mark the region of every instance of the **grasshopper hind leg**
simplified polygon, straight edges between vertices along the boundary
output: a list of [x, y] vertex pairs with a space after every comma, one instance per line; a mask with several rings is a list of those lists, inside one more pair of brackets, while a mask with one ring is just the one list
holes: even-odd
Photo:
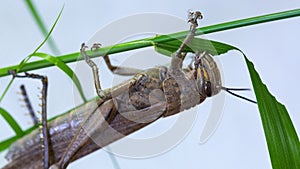
[[[26, 72], [25, 71], [25, 75], [17, 75], [15, 71], [9, 71], [10, 74], [15, 78], [15, 77], [20, 78], [29, 78], [38, 79], [42, 81], [43, 88], [42, 89], [42, 106], [41, 104], [42, 110], [42, 115], [41, 113], [42, 118], [41, 118], [40, 122], [42, 126], [41, 128], [42, 138], [41, 136], [42, 143], [44, 162], [44, 169], [48, 169], [53, 160], [52, 156], [50, 155], [52, 151], [51, 147], [51, 143], [50, 141], [48, 128], [47, 123], [47, 109], [46, 111], [47, 105], [47, 96], [48, 82], [48, 78], [45, 76], [43, 76], [35, 74], [30, 74]], [[25, 95], [23, 92], [23, 96], [25, 97], [25, 101], [27, 97], [28, 99], [27, 95], [25, 88], [24, 88], [20, 90], [25, 91]], [[31, 106], [29, 100], [26, 100], [29, 102], [24, 101], [27, 103], [29, 103], [29, 106]], [[32, 107], [28, 107], [32, 111], [33, 111]]]
[[23, 99], [25, 103], [26, 107], [29, 112], [29, 114], [33, 122], [34, 126], [38, 125], [39, 122], [37, 117], [35, 113], [31, 103], [28, 96], [26, 89], [24, 85], [22, 85], [20, 86], [22, 97], [23, 95]]

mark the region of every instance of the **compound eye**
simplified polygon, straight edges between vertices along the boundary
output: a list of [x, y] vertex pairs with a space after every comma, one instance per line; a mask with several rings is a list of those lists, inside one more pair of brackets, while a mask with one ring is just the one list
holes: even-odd
[[211, 83], [210, 81], [206, 81], [205, 84], [205, 93], [207, 97], [211, 97], [212, 96], [212, 92]]

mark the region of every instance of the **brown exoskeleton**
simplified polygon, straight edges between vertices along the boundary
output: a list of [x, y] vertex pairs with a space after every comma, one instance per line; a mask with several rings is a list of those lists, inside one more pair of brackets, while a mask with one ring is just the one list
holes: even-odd
[[[171, 64], [169, 68], [162, 66], [142, 71], [130, 68], [118, 67], [111, 65], [109, 58], [105, 54], [104, 59], [110, 70], [114, 73], [122, 75], [134, 75], [134, 77], [112, 88], [104, 90], [101, 89], [98, 73], [98, 69], [94, 63], [86, 54], [85, 50], [87, 47], [83, 44], [81, 48], [81, 54], [89, 65], [92, 67], [97, 93], [99, 98], [91, 101], [74, 109], [68, 113], [54, 120], [47, 124], [43, 122], [43, 143], [41, 144], [39, 130], [35, 130], [30, 134], [19, 140], [12, 145], [6, 157], [11, 162], [2, 169], [24, 168], [33, 169], [63, 169], [67, 167], [69, 163], [111, 143], [155, 121], [161, 117], [165, 117], [173, 115], [195, 106], [201, 103], [208, 97], [216, 95], [223, 89], [229, 92], [233, 89], [222, 87], [219, 69], [210, 54], [206, 52], [201, 53], [196, 51], [195, 58], [194, 67], [183, 69], [182, 64], [186, 54], [182, 52], [194, 36], [197, 25], [197, 20], [202, 18], [201, 12], [191, 12], [189, 15], [189, 22], [191, 23], [190, 32], [184, 40], [179, 48], [172, 56]], [[25, 74], [25, 76], [36, 78], [38, 76], [31, 74]], [[95, 143], [92, 138], [99, 138], [100, 142]], [[46, 87], [45, 77], [39, 76], [43, 81]], [[97, 48], [100, 46], [96, 44], [92, 48]], [[44, 108], [42, 114], [46, 113], [46, 108]], [[12, 72], [15, 77], [21, 77], [17, 75]], [[43, 121], [46, 122], [45, 115]]]

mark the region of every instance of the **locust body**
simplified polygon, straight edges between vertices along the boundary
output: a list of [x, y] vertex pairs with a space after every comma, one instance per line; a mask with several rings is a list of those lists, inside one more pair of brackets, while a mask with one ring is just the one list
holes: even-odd
[[[172, 115], [195, 106], [205, 100], [207, 94], [199, 92], [196, 74], [198, 70], [192, 69], [185, 69], [178, 71], [173, 71], [165, 67], [157, 67], [139, 73], [132, 79], [124, 82], [111, 90], [112, 99], [107, 100], [103, 103], [96, 99], [89, 102], [74, 109], [62, 116], [55, 119], [48, 123], [54, 159], [57, 163], [61, 157], [66, 148], [70, 143], [76, 132], [85, 118], [94, 112], [94, 116], [93, 123], [97, 123], [100, 118], [110, 113], [115, 105], [117, 110], [116, 117], [110, 123], [110, 127], [108, 127], [101, 133], [97, 133], [97, 136], [91, 136], [98, 139], [96, 144], [91, 138], [75, 155], [72, 159], [72, 161], [84, 156], [145, 126], [153, 122], [161, 117]], [[42, 151], [40, 147], [40, 134], [38, 130], [34, 130], [33, 132], [14, 143], [11, 147], [6, 157], [10, 162], [4, 169], [24, 168], [33, 169], [39, 169], [43, 168]], [[204, 71], [209, 74], [219, 73], [213, 60], [209, 60], [209, 65], [204, 66], [200, 72]], [[206, 58], [211, 59], [208, 54], [202, 60], [208, 63]], [[217, 84], [220, 85], [219, 79]], [[202, 91], [207, 90], [201, 88]], [[221, 75], [217, 74], [218, 78]], [[211, 70], [207, 69], [208, 66]]]
[[[176, 114], [199, 104], [203, 102], [206, 98], [218, 94], [222, 88], [220, 74], [217, 65], [209, 53], [205, 53], [195, 52], [195, 58], [194, 67], [183, 69], [181, 65], [186, 54], [182, 52], [194, 36], [197, 25], [197, 19], [202, 18], [201, 13], [195, 11], [189, 21], [192, 23], [190, 33], [183, 42], [179, 49], [173, 54], [170, 67], [168, 68], [163, 66], [150, 69], [136, 73], [133, 78], [126, 81], [108, 90], [102, 91], [100, 87], [100, 82], [98, 78], [98, 71], [93, 63], [85, 54], [83, 45], [81, 53], [85, 58], [87, 63], [92, 67], [95, 79], [95, 84], [99, 98], [78, 107], [48, 123], [49, 137], [50, 146], [52, 151], [49, 151], [51, 161], [46, 161], [43, 158], [43, 150], [41, 149], [40, 132], [36, 130], [14, 143], [11, 147], [6, 157], [9, 162], [3, 169], [27, 168], [28, 169], [43, 169], [46, 162], [51, 164], [51, 169], [57, 169], [66, 168], [69, 163], [103, 147], [155, 121], [161, 117], [165, 117]], [[111, 71], [119, 71], [119, 74], [132, 74], [132, 69], [123, 69], [111, 66], [107, 56], [103, 56], [106, 62]]]

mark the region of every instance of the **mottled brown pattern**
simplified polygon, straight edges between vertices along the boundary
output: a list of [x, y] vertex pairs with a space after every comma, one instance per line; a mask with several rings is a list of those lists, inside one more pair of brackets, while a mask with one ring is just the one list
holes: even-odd
[[[80, 149], [71, 160], [73, 161], [97, 150], [104, 146], [109, 144], [141, 128], [146, 126], [160, 117], [164, 110], [165, 105], [161, 103], [154, 106], [155, 112], [150, 109], [144, 113], [140, 110], [131, 115], [138, 119], [148, 118], [149, 123], [138, 123], [129, 119], [125, 118], [127, 116], [123, 116], [121, 112], [119, 112], [110, 125], [103, 133], [99, 133], [97, 137], [91, 137], [85, 146]], [[52, 144], [53, 142], [54, 157], [55, 157], [54, 161], [59, 161], [65, 150], [68, 146], [76, 131], [85, 116], [89, 115], [89, 111], [91, 108], [98, 109], [96, 101], [92, 101], [88, 103], [90, 107], [82, 106], [77, 111], [73, 111], [51, 122], [48, 126], [53, 129], [55, 125], [60, 131], [50, 133], [51, 139]], [[39, 134], [37, 130], [34, 130], [31, 134], [27, 135], [14, 144], [10, 149], [9, 153], [7, 154], [7, 158], [10, 159], [10, 163], [6, 165], [3, 169], [18, 169], [22, 168], [27, 169], [43, 169], [43, 164], [42, 151], [40, 141], [34, 138], [39, 138]], [[31, 144], [29, 145], [25, 143], [29, 140], [36, 140]], [[65, 119], [69, 119], [71, 115], [73, 120], [64, 121]], [[127, 109], [119, 110], [120, 111], [127, 112]], [[71, 123], [74, 123], [75, 126], [71, 127]], [[66, 126], [66, 128], [62, 129], [63, 126]], [[105, 114], [109, 112], [101, 112]], [[162, 110], [157, 112], [157, 109]]]
[[[155, 99], [158, 101], [160, 101], [164, 100], [164, 97], [159, 98], [154, 98], [159, 96], [155, 94], [153, 95], [152, 95], [154, 90], [159, 90], [163, 91], [162, 87], [162, 83], [164, 79], [160, 76], [160, 74], [164, 74], [160, 71], [165, 71], [167, 69], [156, 68], [152, 69], [151, 69], [146, 72], [139, 73], [134, 77], [139, 77], [129, 88], [129, 94], [131, 105], [132, 105], [138, 110], [143, 109], [147, 107], [150, 107], [152, 103], [150, 102]], [[152, 96], [153, 97], [151, 99], [150, 96]]]
[[[54, 160], [56, 162], [60, 160], [64, 152], [70, 143], [83, 120], [88, 117], [93, 113], [95, 117], [101, 115], [106, 117], [111, 110], [106, 103], [113, 103], [117, 111], [116, 115], [108, 126], [100, 133], [93, 133], [83, 147], [72, 157], [72, 161], [82, 157], [99, 149], [104, 146], [124, 137], [137, 130], [144, 127], [160, 118], [172, 115], [195, 106], [204, 101], [209, 91], [202, 93], [203, 90], [198, 88], [197, 84], [200, 80], [201, 83], [212, 82], [213, 95], [220, 91], [217, 87], [221, 85], [220, 76], [216, 70], [216, 65], [210, 66], [208, 63], [206, 69], [210, 74], [209, 79], [195, 77], [195, 70], [169, 69], [162, 67], [155, 68], [147, 70], [136, 75], [133, 79], [120, 84], [118, 88], [113, 88], [112, 93], [113, 98], [103, 103], [99, 103], [99, 100], [94, 100], [72, 110], [66, 114], [48, 123], [51, 142], [52, 144]], [[43, 169], [43, 162], [40, 138], [38, 129], [34, 131], [16, 142], [12, 145], [6, 157], [11, 162], [2, 169], [13, 169], [17, 168], [36, 169]], [[97, 118], [93, 119], [91, 124], [97, 124]], [[106, 111], [99, 111], [100, 109]]]
[[181, 95], [180, 87], [176, 80], [172, 77], [168, 77], [165, 81], [164, 79], [163, 86], [164, 94], [166, 98], [167, 104], [167, 112], [163, 115], [166, 116], [167, 116], [175, 114], [179, 112], [180, 111], [181, 103], [180, 97]]

